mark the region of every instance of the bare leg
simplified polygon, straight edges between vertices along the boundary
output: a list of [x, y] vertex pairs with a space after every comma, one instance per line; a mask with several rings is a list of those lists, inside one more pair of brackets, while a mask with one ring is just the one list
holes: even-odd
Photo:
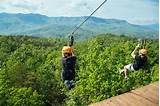
[[130, 79], [128, 77], [128, 69], [126, 68], [123, 69], [119, 69], [120, 74], [123, 73], [124, 75], [126, 80]]
[[119, 69], [119, 72], [120, 74], [125, 72], [123, 71], [126, 69]]
[[126, 79], [128, 76], [128, 69], [124, 69], [124, 74]]

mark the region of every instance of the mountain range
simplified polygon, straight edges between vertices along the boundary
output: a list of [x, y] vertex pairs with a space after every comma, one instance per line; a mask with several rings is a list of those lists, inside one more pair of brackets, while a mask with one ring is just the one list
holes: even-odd
[[[28, 14], [24, 14], [20, 13], [16, 14], [6, 13], [0, 13], [0, 34], [3, 35], [26, 35], [42, 37], [65, 37], [75, 28], [83, 21], [87, 18], [87, 16], [75, 17], [49, 17], [44, 15], [38, 14], [31, 14], [33, 13]], [[159, 32], [159, 24], [143, 25], [137, 25], [129, 23], [128, 22], [124, 20], [112, 19], [107, 19], [96, 17], [91, 17], [75, 34], [76, 38], [82, 39], [90, 37], [99, 34], [106, 33], [110, 33], [118, 35], [123, 35], [135, 37], [146, 38], [158, 38]]]

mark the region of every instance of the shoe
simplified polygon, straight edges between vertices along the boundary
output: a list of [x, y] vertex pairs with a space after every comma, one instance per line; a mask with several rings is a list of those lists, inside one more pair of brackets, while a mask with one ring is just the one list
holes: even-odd
[[70, 81], [69, 80], [65, 80], [64, 82], [65, 86], [69, 89], [71, 88]]
[[64, 83], [69, 90], [70, 90], [75, 87], [73, 80], [65, 80]]
[[70, 90], [76, 86], [74, 84], [70, 84], [68, 87], [69, 91]]
[[74, 86], [74, 83], [72, 79], [70, 82], [70, 87], [71, 89], [74, 88], [75, 84]]
[[129, 78], [127, 77], [125, 77], [125, 80], [129, 80]]
[[65, 80], [64, 83], [65, 85], [69, 85], [69, 80]]
[[67, 88], [70, 90], [73, 88], [70, 86]]

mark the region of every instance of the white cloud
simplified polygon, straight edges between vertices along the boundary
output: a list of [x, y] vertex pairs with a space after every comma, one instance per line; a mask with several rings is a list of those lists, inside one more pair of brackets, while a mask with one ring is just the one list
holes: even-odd
[[139, 24], [147, 24], [154, 23], [158, 22], [158, 6], [155, 6], [155, 2], [153, 2], [150, 0], [133, 0], [135, 1], [129, 0], [118, 0], [120, 1], [115, 0], [111, 0], [108, 2], [108, 6], [106, 3], [106, 7], [103, 7], [105, 8], [101, 10], [99, 14], [96, 14], [102, 17], [113, 18], [121, 19], [126, 20], [132, 23]]
[[35, 13], [39, 11], [39, 9], [40, 11], [42, 7], [43, 9], [43, 1], [45, 0], [39, 0], [38, 2], [35, 0], [2, 0], [0, 4], [0, 11], [5, 12], [9, 12], [14, 13], [14, 12], [18, 13], [19, 12], [24, 13], [22, 12], [27, 13], [33, 12], [34, 13]]
[[[50, 16], [83, 16], [90, 15], [91, 11], [95, 10], [104, 0], [1, 0], [0, 3], [0, 12], [4, 12], [19, 13], [19, 12], [24, 13], [37, 13], [44, 14]], [[158, 22], [158, 5], [159, 1], [157, 0], [109, 0], [93, 15], [96, 16], [106, 18], [110, 18], [123, 19], [128, 21], [132, 23], [139, 24], [146, 24]]]

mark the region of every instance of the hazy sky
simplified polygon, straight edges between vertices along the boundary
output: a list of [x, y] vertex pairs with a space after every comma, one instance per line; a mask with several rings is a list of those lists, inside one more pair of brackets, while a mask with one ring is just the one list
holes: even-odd
[[[43, 14], [49, 16], [85, 16], [90, 15], [91, 12], [105, 0], [0, 0], [0, 12], [19, 13], [38, 13]], [[158, 10], [159, 0], [109, 0], [93, 15], [96, 16], [106, 18], [112, 18], [126, 20], [131, 23], [138, 24], [150, 24], [157, 23], [159, 19], [158, 16]]]

